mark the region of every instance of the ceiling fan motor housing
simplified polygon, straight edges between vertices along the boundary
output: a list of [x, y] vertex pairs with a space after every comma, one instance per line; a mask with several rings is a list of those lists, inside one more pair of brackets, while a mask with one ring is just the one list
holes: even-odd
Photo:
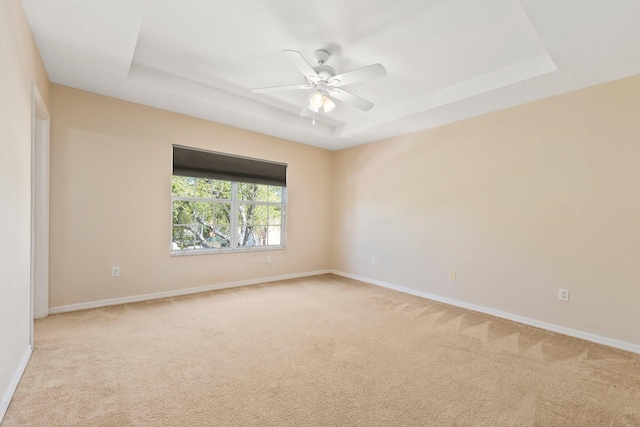
[[314, 57], [319, 65], [321, 65], [327, 62], [331, 55], [327, 50], [319, 49], [314, 52]]
[[327, 81], [332, 77], [336, 75], [335, 71], [332, 67], [327, 65], [322, 64], [317, 66], [313, 67], [314, 70], [322, 80]]
[[313, 68], [314, 70], [320, 78], [322, 80], [326, 82], [332, 77], [336, 75], [335, 70], [331, 66], [325, 65], [331, 55], [328, 51], [321, 49], [314, 51], [314, 57], [318, 65]]

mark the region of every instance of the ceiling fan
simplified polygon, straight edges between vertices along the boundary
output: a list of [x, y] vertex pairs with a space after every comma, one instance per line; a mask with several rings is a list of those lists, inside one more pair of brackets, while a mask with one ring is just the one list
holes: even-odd
[[313, 89], [313, 93], [309, 97], [305, 106], [302, 111], [301, 116], [305, 116], [317, 113], [321, 110], [327, 113], [335, 108], [334, 98], [367, 112], [374, 107], [373, 103], [343, 89], [344, 86], [386, 75], [386, 69], [379, 63], [339, 74], [330, 66], [325, 64], [331, 55], [328, 51], [321, 49], [314, 52], [314, 57], [317, 62], [316, 66], [312, 67], [299, 52], [292, 50], [282, 50], [292, 63], [305, 77], [305, 84], [257, 88], [251, 90], [255, 93], [262, 93], [292, 90], [304, 90]]

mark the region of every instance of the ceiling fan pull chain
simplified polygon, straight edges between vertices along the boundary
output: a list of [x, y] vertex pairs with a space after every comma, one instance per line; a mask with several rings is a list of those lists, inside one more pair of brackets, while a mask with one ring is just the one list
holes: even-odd
[[315, 112], [313, 112], [312, 115], [312, 125], [315, 125]]

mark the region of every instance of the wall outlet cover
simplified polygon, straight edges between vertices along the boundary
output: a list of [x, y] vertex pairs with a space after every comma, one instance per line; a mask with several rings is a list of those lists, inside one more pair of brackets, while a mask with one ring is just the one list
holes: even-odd
[[558, 299], [562, 301], [569, 301], [569, 296], [570, 292], [568, 289], [560, 288], [559, 290]]

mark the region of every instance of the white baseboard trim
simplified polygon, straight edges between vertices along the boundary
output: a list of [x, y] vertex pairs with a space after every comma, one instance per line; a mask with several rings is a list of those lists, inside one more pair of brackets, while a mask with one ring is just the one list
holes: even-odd
[[191, 288], [179, 289], [148, 294], [87, 302], [54, 307], [49, 307], [49, 314], [54, 314], [75, 311], [129, 303], [159, 299], [212, 291], [258, 284], [305, 277], [331, 273], [331, 270], [320, 270], [316, 271], [277, 276], [224, 283]]
[[30, 344], [26, 350], [20, 363], [17, 368], [11, 381], [8, 387], [5, 391], [0, 402], [0, 424], [7, 410], [14, 393], [22, 376], [30, 358], [32, 353], [32, 348]]
[[339, 271], [332, 270], [331, 273], [344, 277], [391, 289], [405, 293], [451, 305], [487, 314], [554, 332], [596, 343], [632, 352], [640, 354], [640, 345], [614, 339], [537, 320], [501, 311], [444, 297], [409, 288], [404, 287]]

